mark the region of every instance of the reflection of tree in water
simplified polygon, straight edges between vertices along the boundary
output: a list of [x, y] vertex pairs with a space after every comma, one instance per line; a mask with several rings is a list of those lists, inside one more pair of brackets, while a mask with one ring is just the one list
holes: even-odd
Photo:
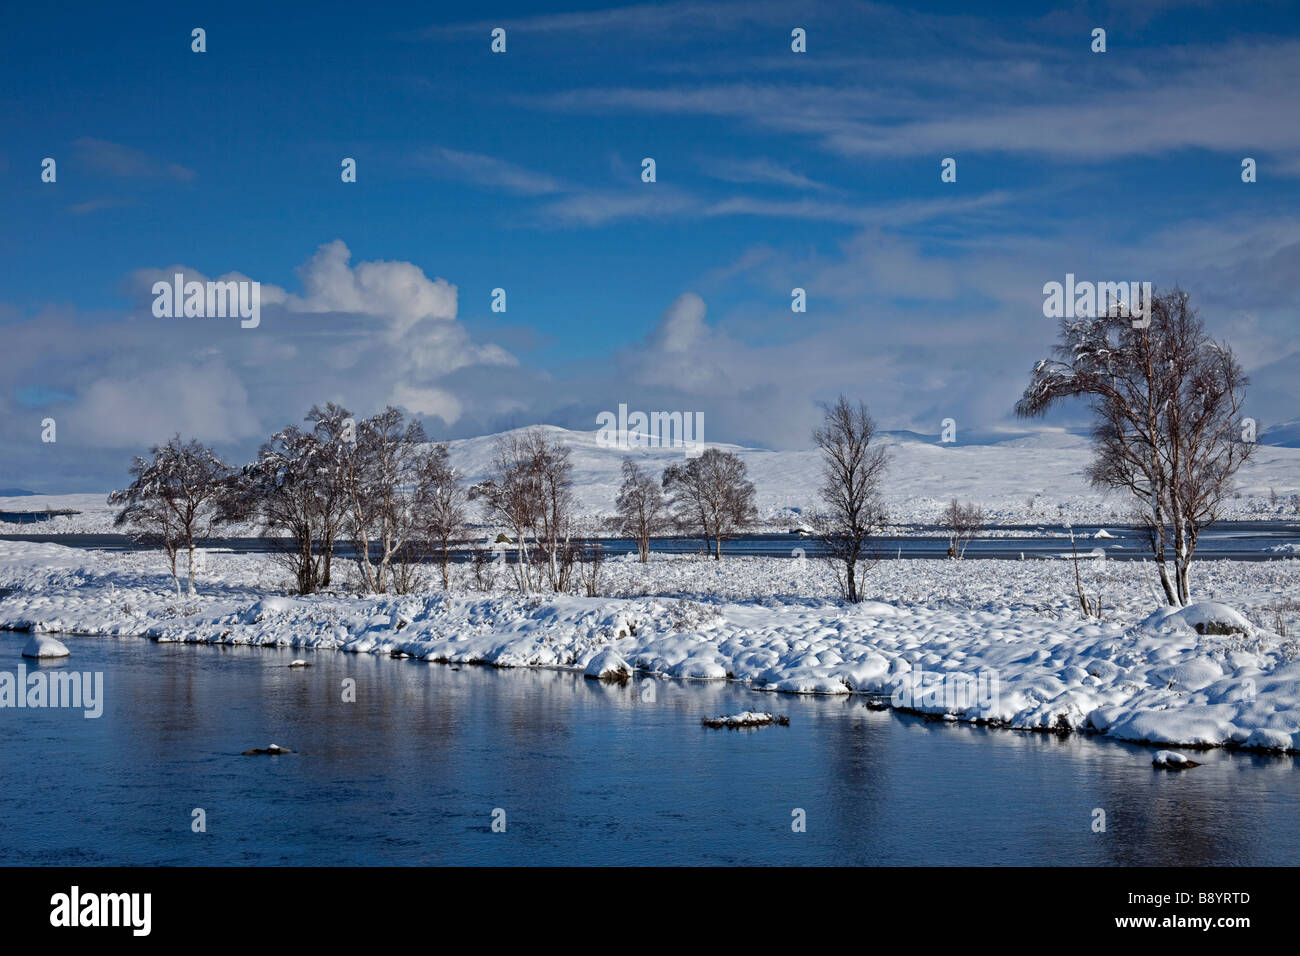
[[803, 718], [816, 721], [815, 734], [825, 739], [825, 758], [822, 762], [828, 777], [819, 793], [832, 815], [836, 859], [824, 861], [865, 865], [880, 863], [883, 849], [895, 841], [895, 835], [886, 833], [890, 819], [885, 809], [895, 774], [887, 733], [882, 732], [882, 724], [895, 718], [889, 713], [869, 711], [859, 698], [824, 703], [840, 705], [821, 709]]

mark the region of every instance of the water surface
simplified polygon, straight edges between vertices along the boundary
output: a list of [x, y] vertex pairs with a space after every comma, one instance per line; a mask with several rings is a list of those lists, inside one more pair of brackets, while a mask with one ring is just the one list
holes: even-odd
[[[867, 709], [861, 700], [770, 695], [732, 684], [667, 681], [608, 686], [569, 672], [462, 667], [341, 653], [154, 643], [139, 638], [63, 638], [73, 656], [57, 668], [104, 672], [106, 703], [101, 719], [85, 719], [78, 710], [0, 709], [0, 863], [5, 864], [1107, 864], [1295, 864], [1300, 858], [1300, 761], [1216, 751], [1200, 756], [1205, 765], [1179, 774], [1152, 769], [1152, 749], [1098, 739], [1056, 737], [943, 724]], [[749, 709], [788, 713], [791, 726], [744, 731], [705, 730], [701, 716]], [[26, 635], [0, 632], [0, 670], [16, 673]], [[274, 743], [297, 751], [288, 757], [240, 756], [242, 750]], [[207, 833], [191, 832], [192, 809], [205, 809]], [[792, 832], [793, 810], [806, 812], [806, 833]], [[1095, 807], [1106, 811], [1106, 832], [1092, 832]], [[356, 702], [343, 702], [344, 679], [356, 680]], [[496, 808], [505, 810], [506, 832], [490, 829]], [[292, 670], [285, 665], [306, 653], [314, 666]]]

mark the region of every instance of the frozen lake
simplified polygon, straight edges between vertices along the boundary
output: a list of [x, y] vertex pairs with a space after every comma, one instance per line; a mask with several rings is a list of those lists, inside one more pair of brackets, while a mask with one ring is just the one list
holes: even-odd
[[[73, 656], [47, 669], [103, 672], [106, 702], [100, 719], [85, 719], [79, 710], [0, 709], [1, 815], [0, 864], [823, 864], [1294, 864], [1300, 861], [1300, 760], [1210, 750], [1192, 771], [1173, 773], [1152, 769], [1153, 750], [1105, 740], [989, 730], [867, 710], [862, 699], [796, 697], [750, 691], [736, 684], [664, 681], [607, 686], [568, 672], [459, 667], [344, 653], [155, 643], [139, 639], [61, 637]], [[707, 730], [699, 718], [748, 708], [789, 714], [790, 726], [744, 731]], [[25, 635], [0, 631], [0, 671], [14, 674], [20, 666]], [[274, 743], [297, 751], [287, 756], [240, 756], [242, 750]], [[205, 810], [207, 833], [191, 832], [193, 809]], [[806, 833], [792, 832], [794, 809], [806, 811]], [[495, 808], [505, 810], [506, 832], [491, 831]], [[346, 678], [356, 680], [356, 702], [342, 701]], [[1097, 808], [1106, 811], [1106, 832], [1093, 832]], [[290, 670], [294, 656], [305, 656], [314, 666]]]

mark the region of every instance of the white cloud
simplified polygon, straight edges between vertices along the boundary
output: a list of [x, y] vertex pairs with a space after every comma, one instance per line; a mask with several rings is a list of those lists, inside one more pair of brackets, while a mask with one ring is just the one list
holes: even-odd
[[126, 447], [164, 441], [174, 433], [208, 442], [227, 443], [261, 435], [260, 423], [243, 384], [220, 359], [209, 359], [198, 364], [175, 363], [127, 378], [107, 375], [89, 383], [59, 423], [59, 442], [73, 441], [94, 447]]
[[394, 404], [418, 415], [440, 417], [447, 425], [454, 424], [460, 417], [463, 410], [462, 403], [448, 391], [438, 388], [417, 388], [398, 383], [393, 393], [392, 400]]
[[390, 320], [389, 337], [399, 338], [423, 319], [455, 320], [457, 312], [457, 288], [442, 278], [428, 279], [422, 269], [409, 262], [370, 261], [349, 266], [350, 250], [341, 239], [320, 246], [316, 253], [297, 273], [305, 292], [303, 296], [288, 295], [287, 303], [290, 310], [301, 312], [343, 312], [381, 317]]
[[707, 331], [704, 321], [707, 308], [703, 299], [695, 293], [687, 292], [675, 299], [663, 313], [654, 335], [654, 343], [666, 353], [681, 353], [699, 347]]

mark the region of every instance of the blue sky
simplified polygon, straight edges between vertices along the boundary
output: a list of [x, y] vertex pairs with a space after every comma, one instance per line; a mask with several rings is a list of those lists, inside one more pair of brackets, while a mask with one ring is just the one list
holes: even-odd
[[[1300, 273], [1300, 19], [1289, 3], [999, 4], [987, 14], [969, 5], [701, 1], [652, 5], [319, 5], [286, 11], [270, 4], [12, 9], [0, 38], [1, 333], [7, 346], [0, 485], [94, 491], [121, 482], [131, 455], [177, 431], [213, 442], [234, 461], [318, 400], [338, 399], [364, 415], [392, 401], [425, 418], [431, 435], [456, 438], [540, 421], [590, 430], [604, 409], [704, 411], [707, 439], [803, 448], [819, 402], [841, 391], [867, 400], [882, 426], [936, 433], [945, 416], [970, 435], [1006, 426], [1031, 365], [1054, 341], [1054, 321], [1042, 317], [1042, 284], [1065, 277], [1182, 285], [1256, 378], [1249, 409], [1266, 424], [1300, 416], [1296, 275]], [[179, 267], [196, 278], [237, 274], [264, 283], [263, 324], [246, 330], [230, 319], [155, 319], [149, 285]], [[807, 289], [808, 313], [790, 312], [790, 289]], [[957, 183], [940, 182], [941, 158], [957, 159]], [[40, 421], [56, 418], [59, 441], [42, 445]], [[492, 27], [506, 28], [507, 53], [489, 51]], [[357, 183], [340, 182], [342, 158], [357, 159]], [[56, 158], [57, 183], [40, 182], [42, 158]], [[191, 52], [191, 28], [207, 30], [207, 53]], [[1244, 156], [1258, 161], [1258, 182], [1240, 181]], [[790, 51], [792, 28], [807, 30], [807, 53]], [[507, 289], [507, 312], [489, 311], [494, 287]], [[656, 159], [657, 183], [641, 182], [642, 158]], [[1107, 52], [1091, 52], [1091, 31], [1106, 29]]]

